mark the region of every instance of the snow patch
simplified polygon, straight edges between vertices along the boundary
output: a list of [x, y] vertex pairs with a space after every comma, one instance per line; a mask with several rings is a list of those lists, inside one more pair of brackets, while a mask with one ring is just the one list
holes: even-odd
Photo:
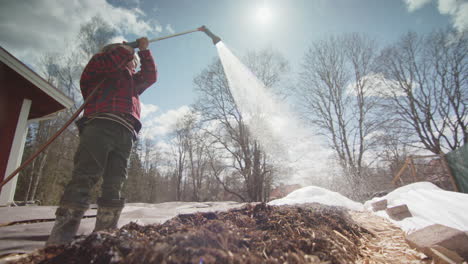
[[290, 193], [290, 194], [283, 198], [274, 200], [268, 203], [270, 205], [289, 205], [305, 203], [311, 203], [315, 202], [331, 206], [341, 206], [351, 210], [362, 211], [364, 208], [362, 204], [351, 200], [344, 196], [336, 192], [331, 191], [327, 189], [315, 186], [309, 186], [294, 191]]
[[375, 198], [369, 201], [365, 202], [364, 206], [368, 210], [372, 210], [371, 203], [381, 200], [386, 199], [389, 207], [406, 204], [413, 217], [407, 218], [400, 221], [396, 221], [389, 218], [388, 214], [384, 211], [375, 212], [375, 214], [388, 219], [393, 223], [401, 228], [408, 233], [413, 232], [433, 224], [440, 224], [464, 231], [468, 231], [468, 194], [448, 191], [443, 190], [431, 183], [427, 182], [418, 182], [401, 187], [391, 192], [383, 197]]

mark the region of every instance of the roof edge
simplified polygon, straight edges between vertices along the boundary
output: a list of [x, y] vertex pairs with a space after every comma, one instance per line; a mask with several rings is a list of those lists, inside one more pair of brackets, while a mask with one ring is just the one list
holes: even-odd
[[66, 108], [70, 108], [74, 105], [74, 101], [69, 97], [45, 80], [35, 72], [11, 54], [2, 47], [0, 45], [0, 57], [1, 61], [26, 79], [44, 92], [62, 105]]

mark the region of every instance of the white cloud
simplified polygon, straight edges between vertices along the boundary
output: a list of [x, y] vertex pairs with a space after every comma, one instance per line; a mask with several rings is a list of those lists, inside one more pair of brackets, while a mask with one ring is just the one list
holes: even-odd
[[468, 2], [464, 3], [462, 3], [459, 7], [459, 9], [455, 18], [454, 21], [455, 26], [461, 31], [464, 30], [468, 30]]
[[[404, 95], [404, 94], [399, 85], [397, 81], [391, 80], [386, 78], [381, 74], [372, 73], [362, 78], [366, 85], [364, 92], [366, 96], [387, 97], [391, 97], [394, 95]], [[357, 95], [355, 88], [356, 83], [352, 81], [347, 87], [347, 93], [353, 95]]]
[[164, 141], [157, 141], [155, 146], [160, 152], [165, 153], [170, 153], [172, 149], [172, 147], [168, 142]]
[[140, 118], [143, 120], [149, 115], [153, 113], [158, 111], [159, 109], [159, 107], [155, 105], [149, 104], [145, 104], [141, 103], [141, 111]]
[[0, 11], [0, 44], [16, 56], [28, 63], [32, 64], [36, 58], [46, 52], [57, 51], [61, 52], [71, 48], [66, 43], [73, 43], [81, 25], [90, 20], [93, 16], [100, 15], [108, 23], [116, 28], [121, 35], [130, 34], [134, 34], [140, 36], [154, 34], [162, 30], [157, 21], [146, 19], [143, 11], [137, 8], [127, 9], [113, 6], [104, 0], [71, 0], [67, 1], [53, 0], [36, 0], [34, 1], [3, 1]]
[[139, 8], [133, 8], [132, 10], [133, 12], [142, 16], [146, 16], [146, 14]]
[[456, 12], [458, 6], [457, 1], [458, 0], [439, 0], [438, 7], [440, 13], [443, 14], [452, 14], [455, 12]]
[[[468, 30], [468, 2], [464, 0], [438, 0], [438, 11], [442, 14], [451, 16], [454, 27], [459, 31]], [[403, 0], [406, 4], [409, 12], [412, 12], [421, 8], [433, 0]]]
[[433, 0], [404, 0], [404, 1], [406, 4], [409, 11], [410, 12], [412, 12], [418, 9], [431, 2]]
[[[145, 117], [143, 121], [143, 129], [141, 132], [141, 137], [151, 139], [155, 139], [156, 136], [163, 136], [168, 134], [172, 132], [176, 123], [185, 115], [190, 112], [190, 108], [187, 106], [182, 106], [179, 108], [174, 110], [170, 110], [166, 112], [159, 115], [151, 115], [148, 113]], [[145, 105], [145, 108], [150, 109], [152, 108], [154, 111], [150, 112], [155, 112], [154, 108], [150, 105]]]
[[438, 8], [440, 13], [446, 15], [451, 15], [454, 25], [459, 31], [468, 30], [468, 2], [464, 1], [450, 0], [439, 0]]
[[166, 26], [166, 30], [171, 34], [174, 34], [175, 32], [175, 30], [173, 29], [171, 24], [167, 24]]

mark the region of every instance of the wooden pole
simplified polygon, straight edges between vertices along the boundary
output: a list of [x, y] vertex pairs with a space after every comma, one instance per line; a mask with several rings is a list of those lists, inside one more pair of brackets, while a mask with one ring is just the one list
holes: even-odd
[[401, 176], [407, 167], [408, 165], [408, 159], [410, 158], [408, 158], [406, 159], [404, 164], [400, 170], [397, 174], [392, 181], [392, 185], [393, 184], [395, 185], [396, 182]]
[[413, 158], [411, 156], [409, 157], [410, 161], [411, 173], [416, 183], [418, 180], [418, 179], [416, 175], [416, 169], [415, 167]]

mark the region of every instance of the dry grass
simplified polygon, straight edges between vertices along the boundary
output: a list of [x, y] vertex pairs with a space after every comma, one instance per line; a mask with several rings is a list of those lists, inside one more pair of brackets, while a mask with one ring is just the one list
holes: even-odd
[[404, 263], [432, 263], [432, 261], [428, 259], [426, 255], [411, 248], [405, 240], [405, 235], [403, 231], [386, 219], [373, 214], [370, 212], [351, 212], [352, 218], [360, 225], [370, 231], [375, 235], [374, 237], [368, 236], [363, 236], [361, 239], [362, 243], [361, 248], [361, 256], [355, 263], [364, 264], [384, 263], [388, 264], [393, 263], [397, 264]]

